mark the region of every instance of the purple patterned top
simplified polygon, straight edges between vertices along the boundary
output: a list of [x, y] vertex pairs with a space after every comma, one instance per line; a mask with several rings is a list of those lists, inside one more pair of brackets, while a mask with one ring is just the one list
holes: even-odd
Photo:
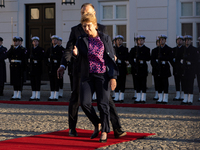
[[106, 71], [106, 67], [105, 62], [103, 58], [104, 54], [104, 45], [100, 38], [101, 37], [97, 37], [93, 38], [89, 37], [88, 40], [88, 57], [90, 69], [90, 73], [105, 73]]

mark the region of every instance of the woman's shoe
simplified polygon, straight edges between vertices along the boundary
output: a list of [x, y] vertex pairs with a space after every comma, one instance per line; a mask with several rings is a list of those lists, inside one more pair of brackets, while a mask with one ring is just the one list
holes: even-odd
[[107, 141], [107, 133], [106, 135], [106, 139], [101, 139], [102, 138], [102, 134], [100, 140], [98, 141], [102, 143], [108, 142]]
[[[101, 128], [99, 124], [96, 128], [95, 126], [95, 129], [93, 133], [90, 138], [93, 139], [97, 137], [100, 131], [100, 127]], [[99, 127], [98, 128], [98, 126], [99, 126]]]

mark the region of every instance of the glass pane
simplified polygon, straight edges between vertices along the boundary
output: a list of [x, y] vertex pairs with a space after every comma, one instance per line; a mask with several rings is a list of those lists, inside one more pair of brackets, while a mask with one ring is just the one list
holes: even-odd
[[31, 8], [31, 19], [39, 19], [39, 9], [37, 8]]
[[184, 36], [185, 35], [189, 35], [193, 36], [192, 31], [193, 30], [192, 27], [192, 23], [183, 23], [182, 26], [182, 35]]
[[[199, 36], [200, 38], [200, 23], [197, 23], [197, 40], [198, 38]], [[196, 44], [198, 45], [196, 46], [200, 46], [200, 44]], [[197, 42], [199, 43], [199, 41]]]
[[106, 25], [106, 34], [107, 34], [111, 37], [111, 41], [113, 38], [113, 26], [111, 25]]
[[113, 17], [113, 6], [103, 6], [103, 19], [112, 19]]
[[126, 5], [120, 5], [122, 6], [118, 5], [120, 6], [116, 6], [116, 18], [126, 18]]
[[193, 6], [191, 2], [183, 2], [185, 3], [181, 3], [181, 16], [193, 16]]
[[45, 19], [54, 19], [54, 8], [45, 8]]
[[124, 38], [124, 42], [126, 42], [126, 25], [117, 25], [116, 27], [116, 31], [117, 35], [122, 35]]
[[200, 2], [197, 2], [196, 5], [196, 15], [199, 16], [200, 16]]

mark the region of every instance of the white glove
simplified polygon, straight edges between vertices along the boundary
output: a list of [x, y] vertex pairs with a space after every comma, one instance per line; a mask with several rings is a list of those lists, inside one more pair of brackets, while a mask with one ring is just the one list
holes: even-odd
[[48, 58], [48, 62], [50, 62], [50, 58]]
[[34, 60], [34, 63], [37, 63], [37, 60]]
[[30, 57], [28, 60], [28, 63], [30, 63]]
[[173, 58], [174, 63], [175, 62], [175, 58]]
[[143, 64], [143, 60], [140, 60], [140, 64]]
[[134, 58], [134, 62], [136, 62], [136, 58]]
[[118, 59], [118, 63], [121, 63], [121, 60]]
[[183, 63], [183, 59], [182, 58], [180, 62], [181, 62], [182, 65]]
[[191, 65], [191, 62], [187, 61], [187, 65]]
[[156, 59], [157, 64], [158, 63], [158, 59]]
[[162, 64], [166, 64], [166, 62], [164, 61], [162, 61]]

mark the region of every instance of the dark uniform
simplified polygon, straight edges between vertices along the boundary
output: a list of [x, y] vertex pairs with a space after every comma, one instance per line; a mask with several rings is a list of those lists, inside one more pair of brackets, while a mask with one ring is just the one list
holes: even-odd
[[[148, 67], [146, 62], [150, 60], [150, 49], [144, 45], [142, 47], [138, 46], [133, 47], [130, 51], [129, 59], [130, 65], [131, 63], [132, 76], [135, 76], [135, 82], [134, 82], [136, 87], [134, 87], [137, 92], [137, 99], [135, 100], [136, 104], [138, 102], [145, 102], [146, 100], [146, 95], [145, 97], [146, 91], [146, 85], [148, 73]], [[142, 90], [142, 95], [141, 95], [140, 91], [141, 92]], [[143, 97], [145, 98], [142, 98]]]
[[40, 100], [40, 94], [41, 80], [42, 70], [43, 72], [42, 62], [44, 58], [44, 49], [38, 46], [34, 48], [34, 47], [31, 48], [28, 55], [29, 56], [28, 71], [29, 76], [30, 75], [31, 83], [32, 93], [32, 97], [28, 100]]
[[[182, 58], [183, 60], [184, 47], [183, 45], [179, 46], [178, 45], [172, 49], [173, 53], [173, 59], [171, 63], [171, 64], [173, 67], [173, 72], [175, 84], [176, 90], [176, 97], [172, 100], [178, 100], [182, 99], [183, 97], [181, 99], [181, 95], [183, 96], [184, 92], [183, 91], [183, 84], [182, 71], [183, 69], [180, 61], [181, 61]], [[178, 36], [177, 39], [179, 38], [183, 40], [183, 37], [182, 36]], [[182, 89], [182, 95], [180, 92]], [[181, 90], [180, 88], [181, 86]]]
[[[170, 67], [169, 62], [170, 61], [172, 60], [172, 50], [169, 46], [165, 44], [164, 47], [162, 47], [160, 46], [152, 50], [151, 59], [152, 71], [152, 75], [156, 77], [158, 80], [158, 85], [159, 101], [158, 99], [157, 103], [167, 103], [168, 101], [168, 88], [169, 86], [168, 79], [171, 75]], [[161, 38], [165, 38], [166, 40], [166, 36], [162, 35], [164, 36], [161, 35]], [[164, 92], [164, 96], [162, 96], [162, 92]]]
[[[183, 66], [183, 73], [182, 71], [183, 79], [183, 85], [184, 95], [184, 99], [181, 104], [192, 104], [193, 102], [193, 91], [194, 81], [196, 70], [196, 68], [198, 57], [197, 49], [191, 45], [190, 45], [184, 49], [183, 58], [181, 61], [181, 62]], [[185, 36], [185, 40], [190, 39], [191, 41], [192, 37], [190, 36]]]
[[[2, 45], [0, 45], [0, 96], [3, 96], [4, 84], [5, 81], [6, 83], [6, 70], [5, 61], [4, 61], [7, 57], [7, 48]], [[0, 42], [4, 41], [3, 40], [0, 36]]]
[[[63, 50], [57, 45], [54, 47], [52, 46], [48, 49], [45, 58], [46, 56], [46, 60], [48, 68], [50, 82], [51, 98], [47, 99], [50, 100], [58, 100], [59, 86], [59, 79], [57, 77], [57, 71], [60, 66], [60, 62], [63, 54]], [[54, 96], [52, 99], [53, 94]]]
[[[8, 59], [9, 57], [10, 63], [10, 81], [14, 88], [14, 96], [10, 99], [13, 100], [20, 100], [21, 98], [21, 94], [23, 83], [23, 74], [26, 67], [27, 59], [26, 61], [27, 55], [27, 50], [22, 47], [18, 45], [19, 46], [15, 46], [17, 47], [11, 46], [12, 47], [8, 50], [7, 55]], [[16, 37], [12, 40], [19, 40], [18, 36], [16, 39]]]
[[[197, 64], [196, 67], [197, 65], [196, 71], [197, 79], [199, 91], [199, 96], [198, 101], [200, 101], [200, 44], [198, 48], [197, 47], [197, 51], [198, 57]], [[199, 40], [200, 40], [200, 39], [199, 38]]]
[[[115, 49], [116, 56], [117, 58], [116, 63], [118, 67], [119, 71], [119, 75], [117, 77], [117, 86], [115, 90], [115, 96], [114, 101], [123, 101], [124, 99], [125, 85], [126, 81], [127, 69], [127, 65], [125, 61], [129, 60], [128, 59], [128, 48], [127, 48], [122, 45], [121, 44], [119, 48], [116, 44]], [[123, 36], [119, 35], [117, 37], [116, 35], [116, 40], [118, 39], [122, 39], [123, 41]]]

